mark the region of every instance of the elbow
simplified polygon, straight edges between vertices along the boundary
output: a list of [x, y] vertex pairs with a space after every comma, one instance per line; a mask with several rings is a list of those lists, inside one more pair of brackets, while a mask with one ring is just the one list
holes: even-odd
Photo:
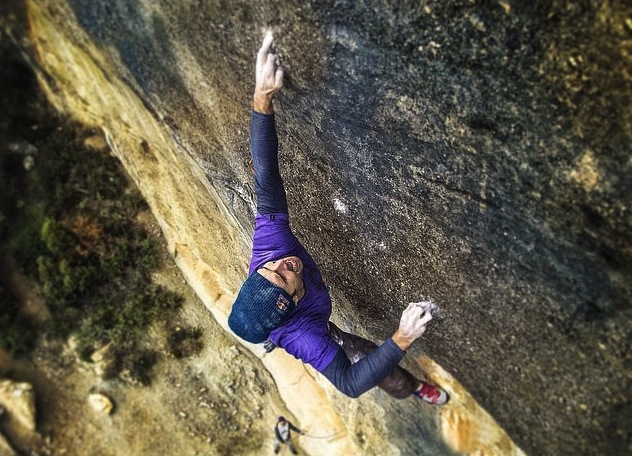
[[326, 378], [334, 385], [337, 390], [346, 396], [354, 399], [359, 397], [365, 390], [359, 387], [353, 382], [345, 378], [341, 375], [335, 375]]
[[347, 396], [353, 399], [355, 399], [359, 397], [362, 393], [357, 391], [354, 391], [346, 393]]
[[345, 395], [353, 399], [355, 399], [359, 397], [363, 392], [363, 391], [357, 389], [352, 387], [349, 385], [336, 385], [339, 391], [343, 393]]

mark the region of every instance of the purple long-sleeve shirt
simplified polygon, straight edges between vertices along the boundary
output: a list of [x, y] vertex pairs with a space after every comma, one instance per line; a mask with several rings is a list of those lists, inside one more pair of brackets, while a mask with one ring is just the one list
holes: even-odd
[[327, 324], [332, 311], [331, 300], [316, 263], [290, 230], [288, 215], [283, 213], [262, 215], [257, 213], [255, 221], [255, 229], [253, 241], [253, 249], [249, 275], [253, 273], [268, 261], [274, 261], [284, 257], [298, 256], [303, 261], [303, 278], [305, 293], [292, 316], [281, 326], [270, 333], [270, 340], [278, 346], [284, 348], [287, 352], [313, 366], [316, 370], [321, 371], [328, 366], [340, 348], [329, 335]]
[[255, 191], [257, 198], [257, 210], [249, 275], [254, 273], [268, 261], [275, 261], [288, 256], [297, 256], [303, 261], [303, 280], [305, 292], [292, 316], [279, 327], [272, 331], [269, 337], [272, 342], [297, 358], [311, 365], [329, 379], [339, 390], [352, 397], [356, 397], [379, 383], [394, 369], [405, 353], [389, 338], [379, 347], [352, 365], [344, 352], [329, 335], [328, 323], [332, 310], [331, 300], [316, 263], [290, 230], [285, 190], [278, 168], [278, 140], [275, 127], [274, 116], [253, 112], [251, 122], [251, 148], [255, 173]]

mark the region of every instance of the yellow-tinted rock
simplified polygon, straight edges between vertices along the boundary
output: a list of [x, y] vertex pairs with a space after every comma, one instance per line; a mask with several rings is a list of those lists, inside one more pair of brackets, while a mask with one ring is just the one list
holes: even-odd
[[12, 447], [10, 445], [2, 434], [0, 434], [0, 456], [15, 456], [16, 454]]
[[518, 448], [507, 434], [496, 422], [474, 399], [456, 379], [428, 357], [419, 357], [418, 361], [423, 367], [429, 380], [447, 390], [450, 395], [450, 402], [441, 408], [441, 428], [444, 439], [452, 449], [459, 452], [479, 456], [523, 456], [524, 452]]
[[570, 179], [578, 183], [587, 191], [593, 190], [598, 185], [600, 177], [596, 162], [593, 153], [589, 150], [587, 150], [576, 165], [576, 168], [571, 171], [569, 175]]
[[110, 398], [100, 393], [93, 393], [88, 396], [88, 402], [92, 410], [100, 414], [109, 415], [113, 408], [113, 404]]
[[35, 413], [36, 415], [35, 404], [35, 397], [32, 385], [28, 383], [20, 382], [16, 382], [6, 379], [0, 381], [0, 405], [4, 406], [10, 418], [26, 429], [34, 432], [36, 428]]

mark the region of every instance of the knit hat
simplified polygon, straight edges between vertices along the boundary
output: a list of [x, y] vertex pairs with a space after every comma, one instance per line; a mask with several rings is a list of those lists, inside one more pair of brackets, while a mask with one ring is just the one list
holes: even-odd
[[268, 339], [270, 332], [284, 323], [292, 314], [296, 307], [291, 295], [281, 288], [273, 284], [260, 274], [254, 271], [246, 280], [242, 286], [228, 318], [228, 324], [232, 331], [241, 338], [252, 343], [261, 343]]

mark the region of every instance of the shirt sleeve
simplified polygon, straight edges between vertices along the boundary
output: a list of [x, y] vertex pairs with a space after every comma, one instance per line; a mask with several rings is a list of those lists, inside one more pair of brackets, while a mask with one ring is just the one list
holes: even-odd
[[376, 386], [394, 370], [405, 354], [389, 337], [382, 345], [352, 365], [341, 347], [331, 362], [321, 373], [340, 391], [346, 395], [355, 398], [372, 388]]
[[251, 117], [250, 141], [254, 170], [255, 192], [257, 200], [257, 209], [260, 214], [288, 213], [286, 193], [279, 170], [278, 155], [278, 139], [275, 124], [274, 114], [264, 114], [253, 111]]

